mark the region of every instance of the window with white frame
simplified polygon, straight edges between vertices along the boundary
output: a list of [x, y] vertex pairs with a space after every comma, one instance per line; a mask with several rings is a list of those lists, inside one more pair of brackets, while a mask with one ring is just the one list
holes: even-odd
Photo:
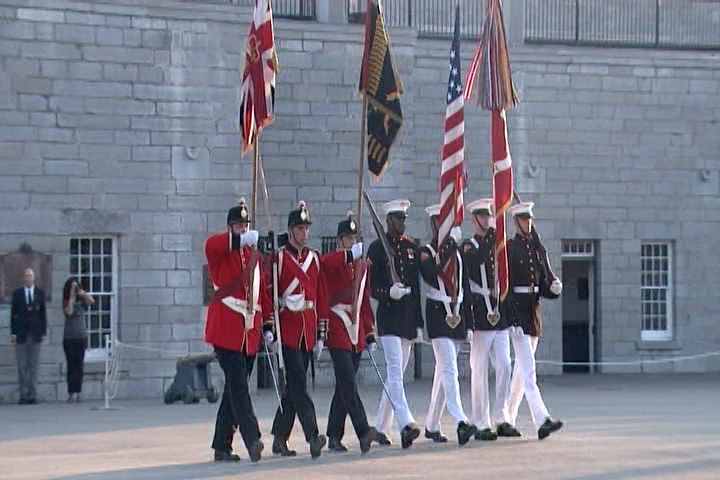
[[81, 237], [70, 239], [70, 275], [78, 277], [82, 288], [92, 296], [95, 301], [94, 305], [88, 307], [85, 317], [88, 339], [89, 360], [93, 360], [93, 352], [100, 354], [105, 345], [105, 336], [109, 335], [114, 338], [116, 330], [117, 308], [117, 251], [115, 238], [109, 237]]
[[666, 340], [671, 340], [673, 335], [673, 273], [672, 242], [643, 242], [641, 248], [642, 278], [641, 296], [642, 308], [642, 324], [641, 339], [649, 341]]

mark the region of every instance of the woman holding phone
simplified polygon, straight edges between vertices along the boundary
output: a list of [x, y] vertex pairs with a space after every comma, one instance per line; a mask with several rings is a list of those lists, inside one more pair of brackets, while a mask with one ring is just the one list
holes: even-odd
[[70, 277], [65, 283], [63, 290], [63, 311], [65, 318], [63, 345], [67, 363], [68, 403], [72, 403], [74, 394], [76, 401], [81, 402], [80, 395], [82, 388], [85, 351], [87, 347], [87, 335], [84, 316], [87, 306], [94, 304], [94, 299], [81, 288], [76, 277]]

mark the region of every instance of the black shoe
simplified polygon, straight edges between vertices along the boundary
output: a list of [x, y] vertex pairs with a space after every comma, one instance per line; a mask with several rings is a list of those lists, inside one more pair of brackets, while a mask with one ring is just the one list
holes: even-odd
[[402, 429], [400, 433], [401, 435], [401, 445], [404, 450], [410, 447], [415, 439], [417, 439], [421, 433], [419, 428], [414, 424], [409, 424]]
[[239, 455], [235, 454], [228, 450], [215, 450], [214, 457], [214, 462], [239, 462], [241, 459]]
[[346, 452], [349, 450], [348, 449], [339, 439], [335, 438], [329, 438], [328, 443], [328, 450], [340, 452]]
[[478, 431], [474, 436], [475, 440], [490, 441], [494, 441], [498, 439], [498, 434], [494, 432], [489, 428], [487, 428]]
[[466, 444], [477, 432], [477, 428], [473, 425], [463, 421], [458, 423], [457, 432], [459, 445], [462, 446]]
[[37, 400], [34, 398], [32, 399], [30, 399], [26, 401], [26, 403], [31, 405], [36, 404], [37, 404]]
[[445, 443], [448, 441], [447, 437], [442, 434], [439, 430], [437, 431], [430, 431], [425, 428], [425, 432], [424, 434], [425, 438], [434, 440], [433, 441], [433, 442], [438, 443]]
[[311, 455], [313, 459], [320, 457], [322, 449], [326, 444], [327, 442], [325, 435], [317, 435], [309, 441], [310, 447]]
[[500, 437], [520, 437], [521, 433], [513, 426], [506, 422], [501, 424], [497, 428], [497, 435]]
[[297, 451], [289, 449], [287, 441], [275, 435], [272, 447], [272, 453], [278, 455], [285, 457], [293, 457], [297, 455]]
[[261, 459], [261, 455], [264, 448], [264, 445], [262, 441], [258, 439], [252, 443], [248, 450], [251, 462], [256, 463]]
[[372, 441], [377, 441], [378, 435], [377, 430], [373, 427], [369, 427], [367, 433], [363, 436], [359, 438], [360, 448], [362, 454], [368, 453], [371, 448]]
[[549, 416], [538, 430], [538, 437], [540, 441], [546, 438], [551, 434], [559, 430], [563, 427], [563, 422], [559, 420], [552, 420]]
[[385, 446], [391, 446], [392, 442], [389, 438], [385, 433], [379, 432], [375, 429], [373, 429], [375, 432], [375, 437], [371, 440], [374, 441], [380, 445]]
[[19, 405], [25, 405], [29, 403], [30, 402], [26, 399], [24, 398], [20, 398], [18, 402]]

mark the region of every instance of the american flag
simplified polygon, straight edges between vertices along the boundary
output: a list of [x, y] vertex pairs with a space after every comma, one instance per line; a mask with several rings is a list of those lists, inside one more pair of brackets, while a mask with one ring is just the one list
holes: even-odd
[[[438, 219], [438, 251], [448, 239], [452, 227], [461, 225], [464, 218], [463, 188], [465, 171], [464, 164], [464, 101], [460, 61], [460, 42], [459, 3], [455, 12], [454, 34], [450, 54], [444, 141], [442, 152], [440, 186], [440, 213]], [[454, 283], [456, 266], [454, 255], [442, 268], [441, 276], [449, 292], [454, 298], [457, 287]]]
[[242, 81], [239, 119], [242, 142], [242, 152], [243, 156], [253, 147], [262, 128], [274, 121], [275, 82], [278, 62], [274, 39], [273, 18], [270, 0], [255, 0], [255, 6], [246, 47], [246, 55]]
[[438, 220], [438, 246], [442, 246], [449, 236], [451, 228], [462, 224], [464, 217], [463, 189], [465, 168], [464, 161], [464, 101], [460, 61], [460, 36], [459, 5], [456, 6], [454, 32], [450, 55], [446, 113], [444, 142], [442, 153], [440, 187], [440, 214]]

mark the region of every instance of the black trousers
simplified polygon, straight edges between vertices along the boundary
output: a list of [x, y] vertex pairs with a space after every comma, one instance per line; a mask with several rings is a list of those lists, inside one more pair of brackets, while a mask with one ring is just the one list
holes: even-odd
[[79, 393], [81, 393], [84, 373], [84, 359], [87, 343], [87, 339], [63, 339], [63, 347], [67, 363], [67, 387], [69, 395]]
[[282, 346], [285, 364], [285, 375], [287, 387], [281, 400], [282, 411], [278, 407], [271, 431], [273, 435], [287, 440], [290, 435], [297, 415], [302, 426], [307, 442], [318, 435], [318, 429], [314, 404], [307, 391], [307, 371], [312, 352]]
[[218, 361], [224, 373], [225, 379], [225, 384], [221, 402], [218, 410], [212, 447], [214, 450], [232, 451], [233, 434], [237, 428], [240, 432], [247, 449], [261, 436], [257, 419], [254, 412], [249, 392], [248, 380], [254, 364], [255, 356], [248, 356], [243, 353], [215, 347]]
[[364, 437], [367, 433], [369, 426], [366, 413], [357, 388], [356, 375], [360, 364], [361, 354], [339, 349], [330, 349], [330, 354], [334, 367], [336, 383], [334, 395], [331, 403], [326, 434], [330, 438], [342, 439], [344, 435], [346, 417], [349, 415], [358, 438]]

